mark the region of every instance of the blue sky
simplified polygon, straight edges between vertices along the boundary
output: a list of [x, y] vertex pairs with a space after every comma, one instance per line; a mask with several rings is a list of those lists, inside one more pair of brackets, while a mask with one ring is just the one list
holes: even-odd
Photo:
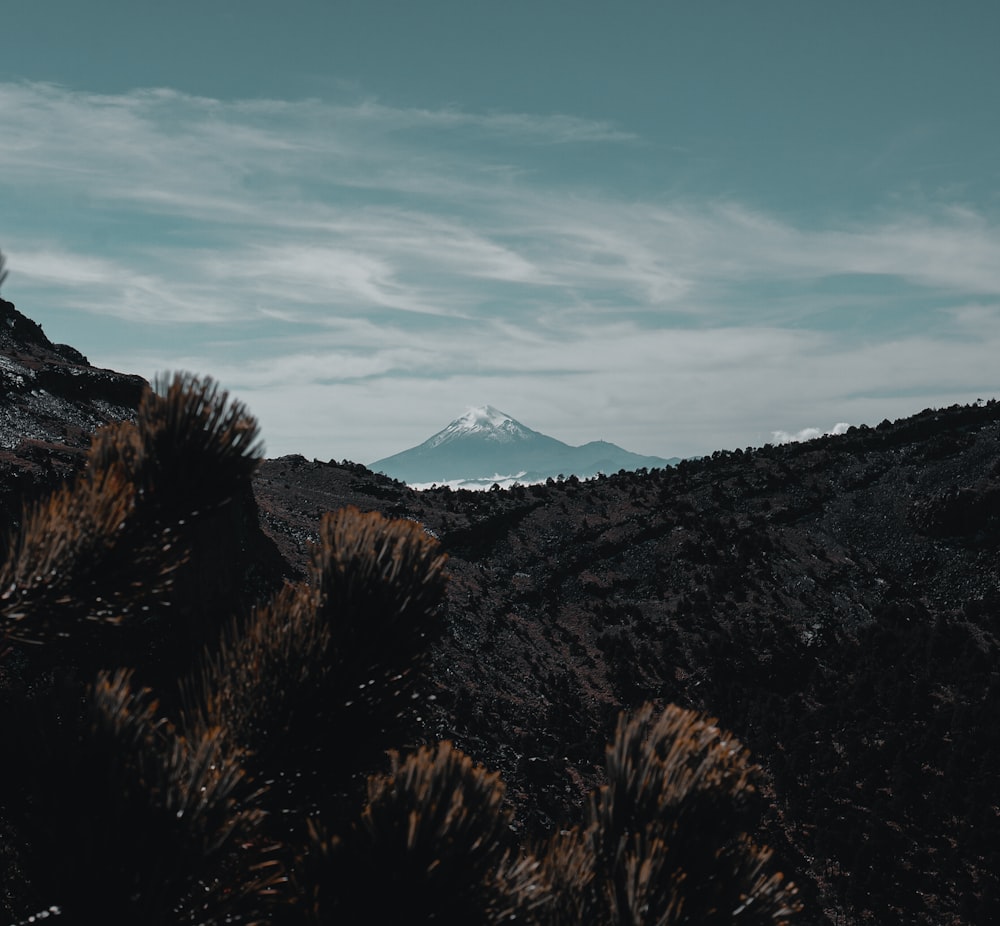
[[574, 444], [602, 438], [642, 453], [683, 456], [748, 445], [842, 422], [873, 424], [922, 409], [998, 395], [1000, 342], [1000, 4], [983, 2], [595, 2], [322, 2], [6, 0], [0, 76], [0, 243], [11, 271], [2, 291], [55, 339], [79, 347], [95, 364], [145, 374], [182, 368], [213, 375], [261, 418], [269, 453], [370, 461], [417, 444], [472, 405], [493, 404], [532, 427]]

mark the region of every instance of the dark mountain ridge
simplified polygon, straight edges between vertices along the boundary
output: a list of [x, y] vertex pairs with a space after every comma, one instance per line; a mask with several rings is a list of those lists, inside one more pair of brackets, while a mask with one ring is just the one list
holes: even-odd
[[[540, 835], [580, 818], [587, 791], [603, 780], [603, 756], [618, 710], [648, 701], [707, 710], [748, 745], [769, 776], [765, 836], [804, 893], [803, 923], [986, 924], [1000, 919], [1000, 790], [995, 772], [1000, 752], [1000, 402], [936, 410], [803, 443], [718, 453], [671, 467], [483, 492], [437, 489], [419, 492], [357, 464], [311, 461], [296, 456], [264, 461], [253, 476], [254, 501], [239, 498], [205, 523], [196, 517], [187, 589], [211, 587], [212, 608], [220, 609], [228, 585], [263, 585], [305, 574], [323, 514], [349, 505], [422, 524], [450, 556], [445, 631], [430, 648], [425, 697], [399, 734], [408, 745], [448, 738], [506, 780], [517, 833]], [[94, 391], [26, 405], [27, 383], [12, 382], [0, 401], [33, 427], [12, 444], [6, 474], [39, 469], [35, 440], [66, 436], [65, 469], [37, 476], [50, 485], [83, 463], [84, 427], [61, 419], [68, 401], [75, 414], [102, 408], [101, 371], [94, 371]], [[28, 370], [85, 368], [19, 322], [20, 339], [0, 345], [0, 355]], [[17, 646], [6, 670], [23, 679], [37, 656]], [[284, 565], [267, 557], [248, 515], [280, 551]], [[217, 575], [223, 552], [237, 564]], [[22, 491], [4, 480], [9, 500]], [[91, 374], [68, 374], [86, 385]], [[61, 655], [59, 672], [74, 658]]]

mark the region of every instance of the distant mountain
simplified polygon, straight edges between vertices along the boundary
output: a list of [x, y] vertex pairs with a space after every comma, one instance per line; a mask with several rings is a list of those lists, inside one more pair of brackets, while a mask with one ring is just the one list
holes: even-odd
[[496, 482], [506, 486], [516, 481], [526, 484], [544, 481], [550, 477], [575, 475], [583, 479], [602, 473], [668, 466], [679, 462], [679, 458], [667, 459], [636, 454], [604, 441], [595, 441], [575, 447], [531, 429], [493, 407], [488, 405], [471, 409], [420, 445], [374, 462], [370, 468], [412, 485], [458, 483], [465, 487], [487, 487]]

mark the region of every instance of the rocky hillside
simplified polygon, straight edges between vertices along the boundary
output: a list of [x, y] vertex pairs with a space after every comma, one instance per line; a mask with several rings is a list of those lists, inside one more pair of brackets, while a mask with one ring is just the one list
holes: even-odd
[[934, 411], [802, 444], [729, 452], [664, 470], [485, 493], [410, 490], [356, 466], [288, 458], [264, 462], [255, 482], [263, 523], [291, 563], [300, 563], [321, 512], [347, 501], [426, 524], [450, 553], [449, 631], [434, 650], [432, 675], [438, 698], [427, 706], [421, 735], [449, 736], [509, 781], [522, 826], [542, 832], [574, 813], [586, 789], [600, 778], [601, 749], [617, 709], [649, 699], [707, 709], [742, 738], [772, 776], [772, 835], [809, 897], [806, 922], [990, 923], [1000, 915], [997, 868], [1000, 731], [994, 720], [1000, 705], [1000, 405], [993, 403]]
[[13, 304], [0, 298], [0, 514], [6, 522], [17, 517], [22, 496], [32, 496], [79, 467], [94, 430], [104, 423], [133, 416], [146, 383], [139, 377], [93, 367], [81, 353], [68, 345], [52, 344], [39, 325], [18, 311]]

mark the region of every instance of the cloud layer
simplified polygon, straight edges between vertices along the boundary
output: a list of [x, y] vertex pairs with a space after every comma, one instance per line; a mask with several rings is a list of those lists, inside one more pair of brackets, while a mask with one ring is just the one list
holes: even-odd
[[866, 422], [997, 393], [995, 362], [1000, 341], [1000, 228], [995, 217], [964, 204], [897, 203], [865, 215], [801, 225], [733, 199], [693, 193], [672, 200], [654, 186], [640, 202], [614, 179], [638, 159], [652, 165], [662, 153], [621, 127], [572, 117], [395, 108], [378, 102], [254, 101], [227, 103], [158, 89], [107, 97], [38, 84], [0, 84], [0, 185], [5, 205], [0, 231], [11, 274], [4, 292], [57, 339], [78, 345], [96, 363], [144, 373], [185, 367], [214, 376], [245, 400], [261, 419], [270, 452], [369, 461], [419, 443], [470, 404], [495, 404], [535, 428], [573, 443], [604, 438], [645, 454], [687, 455], [793, 436], [816, 420]]

